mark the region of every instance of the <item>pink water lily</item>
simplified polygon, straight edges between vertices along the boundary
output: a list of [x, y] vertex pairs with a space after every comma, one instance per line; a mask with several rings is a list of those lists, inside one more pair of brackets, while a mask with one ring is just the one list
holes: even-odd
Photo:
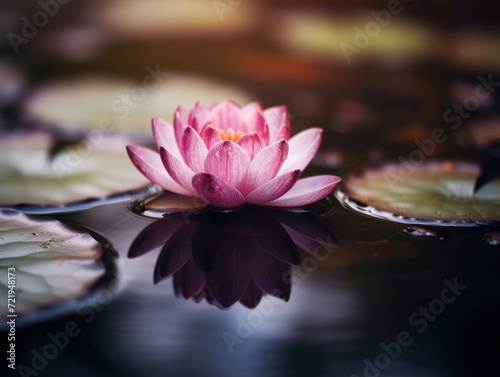
[[310, 128], [290, 138], [290, 126], [285, 105], [264, 109], [257, 103], [251, 103], [241, 108], [233, 102], [222, 102], [207, 108], [197, 103], [190, 111], [178, 108], [175, 114], [173, 126], [159, 118], [152, 118], [153, 133], [159, 154], [147, 148], [136, 145], [127, 146], [128, 155], [139, 171], [151, 181], [169, 191], [183, 195], [199, 197], [211, 205], [224, 208], [234, 208], [246, 203], [277, 207], [294, 207], [308, 205], [329, 195], [342, 180], [330, 174], [299, 179], [302, 172], [317, 152], [321, 141], [322, 128]]

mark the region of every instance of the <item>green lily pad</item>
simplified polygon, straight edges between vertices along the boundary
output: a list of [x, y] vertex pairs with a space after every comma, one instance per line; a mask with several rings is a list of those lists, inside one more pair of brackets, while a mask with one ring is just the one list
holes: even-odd
[[[338, 17], [315, 12], [290, 13], [281, 18], [278, 30], [278, 38], [289, 48], [300, 53], [312, 55], [341, 62], [362, 61], [377, 59], [385, 61], [389, 60], [427, 57], [436, 50], [435, 36], [427, 28], [420, 24], [407, 19], [399, 20], [394, 17], [386, 27], [382, 27], [373, 18], [354, 14], [349, 17]], [[365, 29], [374, 24], [379, 25], [378, 29]], [[366, 36], [360, 38], [361, 34], [355, 26]], [[346, 61], [346, 54], [351, 59]], [[354, 42], [360, 40], [363, 42]]]
[[[102, 138], [100, 142], [91, 143], [91, 139], [51, 152], [57, 140], [52, 135], [45, 133], [17, 133], [1, 135], [0, 140], [0, 206], [18, 206], [22, 205], [41, 206], [62, 206], [75, 202], [93, 199], [102, 199], [114, 194], [133, 192], [141, 189], [149, 183], [137, 170], [130, 161], [125, 151], [126, 140], [119, 138]], [[65, 207], [50, 209], [64, 211]]]
[[[7, 314], [13, 314], [22, 315], [68, 301], [86, 295], [105, 273], [105, 269], [101, 259], [103, 248], [90, 234], [71, 229], [58, 221], [41, 217], [35, 218], [13, 210], [0, 210], [0, 294], [7, 300], [8, 295], [16, 297], [9, 308], [7, 304], [1, 306], [0, 312], [3, 317]], [[13, 288], [15, 293], [9, 292]]]
[[80, 133], [84, 130], [99, 129], [105, 134], [120, 132], [151, 134], [151, 117], [158, 116], [172, 123], [176, 107], [181, 106], [190, 107], [197, 101], [207, 105], [219, 101], [230, 99], [240, 103], [250, 102], [250, 96], [236, 87], [205, 78], [161, 71], [159, 66], [147, 68], [144, 72], [144, 77], [148, 76], [149, 91], [141, 82], [135, 82], [131, 80], [90, 76], [49, 83], [39, 88], [23, 105], [24, 113], [30, 121], [38, 122], [50, 127]]
[[343, 192], [336, 194], [343, 204], [367, 214], [399, 222], [428, 223], [436, 220], [435, 225], [480, 225], [500, 221], [500, 178], [493, 180], [474, 193], [474, 183], [480, 172], [479, 166], [471, 163], [465, 163], [439, 162], [435, 161], [424, 164], [418, 167], [412, 167], [412, 171], [404, 164], [388, 164], [379, 168], [367, 170], [360, 174], [351, 176], [344, 180]]
[[99, 3], [100, 9], [94, 11], [89, 16], [104, 24], [111, 33], [125, 36], [132, 39], [143, 38], [155, 38], [168, 36], [183, 37], [194, 36], [204, 38], [218, 36], [226, 37], [235, 33], [251, 30], [262, 17], [259, 13], [259, 3], [253, 2], [225, 2], [218, 4], [211, 1], [199, 0], [185, 0], [181, 2], [158, 0], [144, 0], [140, 2], [129, 0], [113, 0]]

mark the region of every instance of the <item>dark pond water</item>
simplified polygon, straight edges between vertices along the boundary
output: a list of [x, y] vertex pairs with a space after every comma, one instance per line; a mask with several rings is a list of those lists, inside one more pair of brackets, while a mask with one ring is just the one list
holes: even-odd
[[[16, 339], [16, 375], [50, 377], [270, 376], [354, 376], [441, 377], [497, 375], [499, 369], [500, 255], [498, 223], [469, 227], [398, 223], [366, 216], [345, 207], [332, 195], [307, 211], [273, 211], [256, 207], [227, 213], [207, 209], [168, 215], [159, 220], [133, 213], [131, 200], [48, 215], [74, 227], [87, 230], [108, 245], [103, 260], [108, 272], [87, 296], [19, 322]], [[161, 38], [117, 37], [99, 39], [99, 53], [70, 48], [65, 40], [53, 39], [55, 35], [84, 35], [74, 41], [93, 41], [90, 29], [70, 29], [73, 22], [93, 23], [78, 13], [86, 8], [74, 5], [69, 14], [24, 47], [19, 56], [3, 45], [4, 56], [29, 73], [32, 84], [90, 72], [106, 75], [113, 73], [141, 79], [145, 66], [158, 64], [169, 70], [203, 74], [216, 79], [223, 78], [248, 91], [267, 107], [283, 103], [289, 107], [293, 134], [312, 126], [325, 128], [320, 152], [304, 174], [335, 174], [344, 178], [363, 169], [409, 157], [417, 149], [414, 139], [428, 139], [436, 127], [443, 127], [446, 137], [425, 160], [470, 161], [488, 165], [493, 176], [498, 175], [498, 162], [490, 152], [471, 147], [462, 128], [453, 128], [442, 117], [459, 96], [476, 88], [478, 75], [498, 77], [490, 65], [471, 67], [437, 55], [423, 59], [372, 61], [348, 67], [306, 55], [298, 56], [280, 45], [269, 26], [261, 30], [257, 25], [241, 37], [201, 40], [199, 36], [168, 35]], [[2, 107], [1, 130], [36, 129], [41, 126], [24, 121], [21, 103], [31, 91], [29, 87], [17, 101]], [[468, 122], [498, 119], [499, 100], [497, 91], [466, 118]], [[425, 20], [426, 5], [415, 11]], [[2, 365], [2, 376], [13, 371]], [[316, 6], [328, 7], [326, 2], [316, 1]], [[1, 344], [7, 343], [3, 332]]]
[[[106, 206], [90, 211], [56, 217], [64, 221], [83, 224], [109, 239], [118, 251], [119, 283], [105, 286], [78, 306], [76, 314], [20, 329], [20, 363], [35, 370], [44, 367], [40, 375], [110, 376], [212, 375], [245, 376], [359, 375], [432, 376], [480, 375], [496, 368], [496, 346], [494, 340], [498, 326], [498, 248], [480, 241], [486, 230], [436, 227], [426, 227], [433, 235], [418, 236], [405, 230], [407, 226], [361, 217], [335, 204], [332, 213], [318, 220], [302, 214], [243, 214], [209, 214], [205, 219], [156, 221], [146, 220], [130, 213], [125, 205]], [[167, 258], [159, 248], [131, 259], [127, 255], [131, 242], [149, 225], [149, 240], [162, 245], [167, 236], [178, 237], [169, 250], [177, 250], [177, 257]], [[247, 282], [249, 273], [253, 280], [289, 302], [266, 294], [254, 310], [237, 303], [226, 310], [220, 308], [234, 303], [233, 295]], [[304, 252], [299, 256], [283, 228], [278, 226], [280, 220], [294, 230], [295, 239], [302, 240], [314, 254]], [[214, 305], [214, 299], [197, 293], [197, 277], [204, 274], [213, 292], [222, 291]], [[191, 257], [199, 263], [187, 262], [171, 279], [162, 280], [169, 267]], [[74, 337], [62, 335], [73, 321], [78, 328]], [[62, 345], [54, 359], [47, 344], [58, 344]], [[292, 281], [286, 279], [289, 265], [283, 261], [299, 264], [291, 268]], [[258, 265], [244, 264], [249, 254]], [[133, 249], [140, 253], [155, 244]], [[50, 357], [44, 361], [39, 358], [45, 352]], [[195, 296], [193, 300], [185, 300], [182, 295]]]

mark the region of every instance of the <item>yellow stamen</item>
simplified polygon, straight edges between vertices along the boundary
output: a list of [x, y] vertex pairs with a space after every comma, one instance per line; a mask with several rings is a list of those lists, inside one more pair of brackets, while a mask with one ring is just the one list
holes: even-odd
[[232, 129], [231, 128], [226, 131], [216, 128], [217, 131], [223, 142], [227, 140], [231, 141], [236, 142], [243, 136], [244, 136], [244, 132], [240, 130], [236, 132]]

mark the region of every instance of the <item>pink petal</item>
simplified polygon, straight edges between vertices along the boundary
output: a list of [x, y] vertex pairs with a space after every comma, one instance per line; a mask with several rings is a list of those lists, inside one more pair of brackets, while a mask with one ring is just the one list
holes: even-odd
[[261, 104], [258, 102], [251, 102], [241, 108], [240, 111], [243, 117], [244, 117], [248, 114], [253, 111], [258, 111], [262, 113], [263, 111]]
[[292, 207], [308, 205], [322, 199], [331, 193], [338, 185], [341, 181], [340, 177], [329, 175], [323, 175], [319, 176], [314, 176], [298, 180], [296, 184], [285, 194], [281, 197], [273, 201], [266, 203], [265, 205], [280, 207]]
[[160, 146], [160, 155], [164, 166], [171, 177], [180, 185], [187, 190], [192, 194], [194, 194], [194, 191], [191, 185], [192, 178], [194, 173], [186, 164], [178, 159], [174, 155], [164, 148]]
[[288, 153], [288, 145], [285, 140], [281, 140], [261, 150], [250, 163], [244, 185], [244, 193], [248, 193], [275, 177], [284, 161]]
[[216, 144], [222, 141], [220, 136], [218, 132], [212, 127], [210, 126], [206, 126], [200, 134], [201, 137], [205, 144], [209, 150]]
[[288, 120], [279, 128], [274, 140], [279, 140], [283, 139], [288, 140], [290, 139], [290, 124]]
[[183, 195], [190, 195], [190, 192], [182, 187], [173, 180], [165, 169], [161, 161], [159, 154], [147, 148], [135, 145], [128, 145], [127, 150], [128, 154], [132, 162], [141, 173], [151, 181], [159, 185], [163, 188], [169, 191]]
[[223, 180], [236, 188], [240, 187], [247, 171], [250, 162], [250, 158], [243, 148], [231, 141], [224, 141], [215, 145], [208, 153], [205, 160], [204, 171], [213, 175]]
[[[268, 145], [269, 145], [271, 140], [270, 137], [270, 133], [269, 128], [266, 121], [263, 131], [260, 134], [260, 135], [267, 146]], [[278, 140], [280, 139], [275, 139]]]
[[187, 121], [187, 125], [190, 125], [192, 127], [199, 133], [205, 124], [207, 120], [208, 115], [210, 114], [210, 110], [205, 107], [197, 102], [194, 107], [190, 112]]
[[180, 146], [182, 142], [182, 138], [184, 130], [187, 127], [188, 123], [189, 112], [185, 110], [180, 106], [176, 109], [176, 110], [174, 114], [174, 131], [176, 140], [178, 145]]
[[248, 132], [256, 132], [260, 135], [264, 137], [268, 134], [268, 128], [267, 123], [261, 111], [254, 110], [249, 112], [243, 118], [247, 126]]
[[265, 144], [262, 138], [256, 133], [251, 134], [247, 134], [245, 135], [237, 141], [237, 144], [243, 148], [247, 153], [251, 160], [264, 148]]
[[320, 145], [323, 131], [321, 128], [312, 128], [305, 130], [294, 136], [289, 141], [289, 152], [288, 157], [284, 162], [280, 170], [280, 173], [291, 170], [297, 169], [304, 170], [315, 155]]
[[301, 173], [300, 169], [280, 175], [265, 183], [246, 196], [246, 201], [250, 203], [257, 204], [263, 204], [274, 200], [282, 196], [292, 188], [299, 178]]
[[217, 105], [211, 110], [210, 114], [207, 119], [207, 123], [210, 123], [214, 128], [218, 128], [224, 131], [231, 129], [235, 131], [244, 131], [246, 134], [248, 131], [246, 125], [241, 115], [239, 107], [231, 102], [227, 101], [221, 103]]
[[[288, 115], [286, 106], [277, 106], [266, 109], [264, 112], [264, 116], [268, 124], [270, 137], [269, 138], [269, 142], [274, 142], [281, 139], [277, 137], [280, 135], [289, 135], [289, 131], [290, 127], [289, 122], [287, 115]], [[283, 138], [288, 139], [284, 137]]]
[[[179, 123], [180, 121], [182, 126], [186, 126], [188, 124], [188, 120], [190, 112], [190, 111], [185, 109], [181, 106], [178, 106], [176, 109], [175, 113], [175, 117]], [[175, 125], [175, 120], [174, 122], [174, 127]]]
[[198, 173], [193, 176], [192, 185], [198, 196], [208, 203], [214, 206], [224, 208], [231, 208], [241, 206], [245, 201], [244, 196], [235, 188], [226, 182], [213, 175], [205, 173]]
[[152, 120], [152, 129], [153, 135], [159, 152], [160, 147], [162, 146], [176, 156], [176, 157], [181, 158], [180, 150], [177, 144], [174, 131], [173, 126], [166, 122], [160, 118], [154, 117]]
[[207, 156], [208, 150], [205, 144], [199, 135], [192, 127], [188, 126], [185, 130], [182, 137], [181, 150], [184, 160], [189, 167], [195, 172], [200, 172], [204, 170], [205, 160]]

